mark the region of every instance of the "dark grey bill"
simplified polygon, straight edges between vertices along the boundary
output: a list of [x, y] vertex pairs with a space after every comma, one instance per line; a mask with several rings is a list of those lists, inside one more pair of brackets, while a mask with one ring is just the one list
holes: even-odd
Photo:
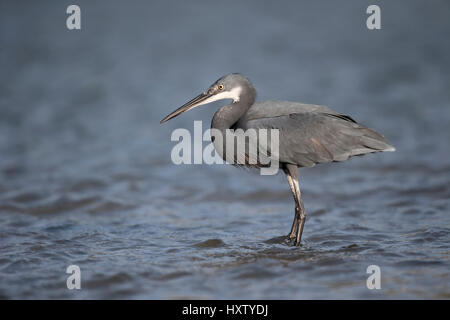
[[211, 94], [203, 93], [202, 93], [179, 108], [177, 109], [173, 112], [160, 121], [161, 124], [185, 112], [197, 106], [207, 99], [212, 96]]

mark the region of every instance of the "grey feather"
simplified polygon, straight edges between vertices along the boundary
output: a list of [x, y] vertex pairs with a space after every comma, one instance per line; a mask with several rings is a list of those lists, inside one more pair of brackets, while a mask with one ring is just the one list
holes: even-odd
[[284, 101], [266, 101], [259, 103], [255, 103], [240, 120], [236, 123], [235, 128], [250, 129], [279, 129], [279, 162], [295, 164], [302, 167], [309, 167], [319, 163], [323, 163], [335, 161], [343, 161], [352, 156], [382, 151], [391, 151], [395, 150], [382, 135], [371, 129], [364, 127], [348, 116], [342, 115], [324, 106], [315, 105]]

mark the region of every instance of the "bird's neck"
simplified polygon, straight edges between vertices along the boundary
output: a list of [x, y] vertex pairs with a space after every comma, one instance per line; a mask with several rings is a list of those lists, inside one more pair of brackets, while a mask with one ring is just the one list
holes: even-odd
[[234, 101], [232, 104], [221, 107], [214, 115], [212, 122], [211, 127], [216, 129], [223, 130], [231, 128], [248, 110], [252, 106], [255, 101], [256, 95], [255, 89], [251, 86], [245, 86], [242, 90], [238, 101]]

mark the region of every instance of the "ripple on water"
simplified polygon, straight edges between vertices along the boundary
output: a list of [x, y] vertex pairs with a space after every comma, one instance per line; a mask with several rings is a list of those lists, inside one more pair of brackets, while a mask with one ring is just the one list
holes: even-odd
[[99, 213], [120, 212], [125, 212], [131, 209], [134, 209], [136, 206], [128, 204], [124, 204], [117, 201], [108, 200], [106, 201], [100, 201], [100, 203], [95, 205], [95, 206], [87, 211], [90, 213], [95, 214]]
[[29, 207], [28, 207], [23, 211], [29, 214], [36, 216], [50, 215], [55, 214], [59, 214], [68, 212], [84, 208], [92, 204], [96, 203], [100, 198], [96, 196], [89, 196], [77, 199], [78, 198], [72, 198], [65, 196], [61, 196], [56, 199], [47, 200], [45, 203]]
[[195, 244], [194, 246], [197, 248], [202, 248], [206, 249], [213, 248], [220, 248], [225, 246], [225, 243], [220, 239], [209, 239]]

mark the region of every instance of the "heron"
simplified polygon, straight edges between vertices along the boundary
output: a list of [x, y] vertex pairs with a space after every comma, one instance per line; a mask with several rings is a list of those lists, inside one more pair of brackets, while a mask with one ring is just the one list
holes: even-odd
[[[395, 151], [394, 147], [387, 141], [385, 137], [374, 130], [360, 124], [350, 116], [339, 113], [325, 106], [278, 100], [256, 102], [256, 91], [250, 80], [240, 73], [233, 73], [221, 77], [203, 92], [171, 113], [161, 120], [161, 124], [191, 109], [220, 100], [231, 100], [231, 103], [223, 106], [215, 113], [212, 119], [211, 128], [222, 132], [239, 129], [247, 130], [278, 129], [279, 136], [278, 153], [279, 167], [284, 172], [295, 202], [294, 219], [289, 233], [285, 239], [296, 246], [300, 244], [306, 218], [306, 212], [303, 204], [298, 175], [298, 169], [302, 167], [311, 167], [317, 164], [344, 161], [353, 156], [359, 156], [371, 153], [389, 151]], [[221, 156], [227, 153], [225, 141], [217, 142], [213, 140], [214, 146], [217, 150], [221, 149]]]

